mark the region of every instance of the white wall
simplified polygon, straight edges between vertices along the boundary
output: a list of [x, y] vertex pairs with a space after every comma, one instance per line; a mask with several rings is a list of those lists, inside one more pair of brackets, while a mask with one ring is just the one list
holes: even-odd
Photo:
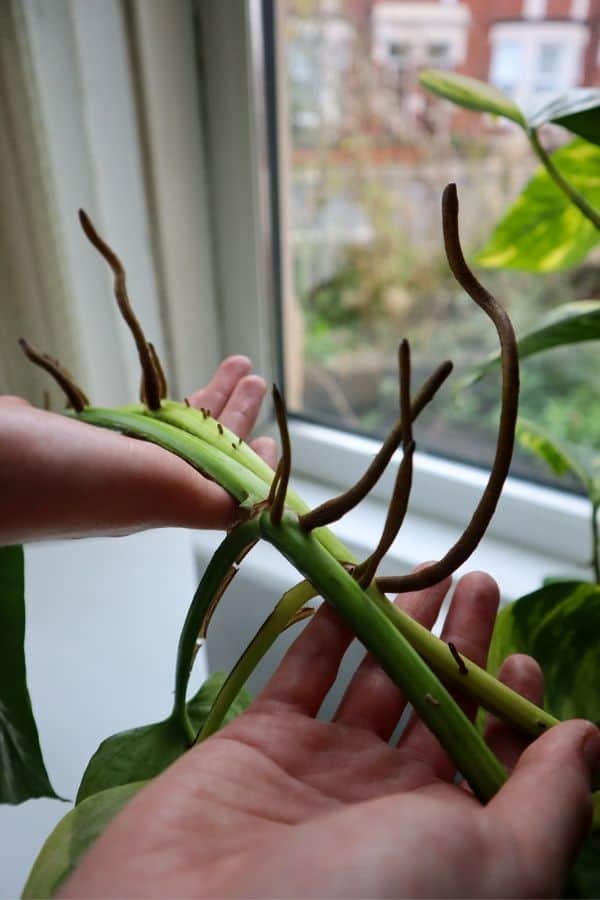
[[[188, 531], [165, 529], [128, 537], [45, 543], [26, 547], [26, 649], [29, 685], [45, 760], [53, 786], [59, 795], [73, 799], [86, 763], [102, 739], [115, 732], [164, 718], [170, 711], [176, 647], [180, 629], [198, 580]], [[41, 798], [16, 806], [0, 806], [0, 898], [19, 896], [35, 856], [54, 825], [71, 808], [69, 804]], [[203, 678], [203, 660], [198, 660], [194, 684]]]

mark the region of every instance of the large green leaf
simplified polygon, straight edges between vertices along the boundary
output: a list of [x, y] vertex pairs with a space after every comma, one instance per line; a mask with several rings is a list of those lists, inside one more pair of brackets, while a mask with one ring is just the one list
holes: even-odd
[[457, 105], [471, 109], [510, 119], [526, 128], [526, 122], [522, 112], [507, 95], [486, 83], [474, 78], [445, 71], [430, 69], [420, 72], [419, 81], [423, 87]]
[[569, 445], [552, 437], [537, 425], [527, 420], [521, 418], [518, 422], [517, 429], [517, 436], [521, 445], [534, 454], [544, 462], [556, 476], [560, 477], [569, 473], [579, 480], [594, 505], [600, 502], [600, 454], [591, 450], [575, 445]]
[[593, 143], [600, 144], [600, 88], [575, 88], [548, 101], [528, 116], [528, 122], [531, 127], [536, 128], [545, 123], [553, 122], [566, 128]]
[[23, 548], [19, 546], [0, 548], [0, 802], [16, 804], [35, 797], [57, 797], [50, 783], [42, 757], [38, 734], [26, 681], [26, 667], [24, 649], [25, 625], [24, 578], [24, 561]]
[[[496, 675], [505, 657], [514, 652], [531, 654], [541, 664], [545, 680], [544, 707], [561, 719], [583, 717], [600, 724], [600, 615], [600, 586], [576, 581], [551, 583], [505, 607], [497, 618], [488, 660], [488, 670]], [[588, 836], [570, 872], [565, 890], [561, 896], [589, 898], [600, 898], [600, 833]]]
[[586, 582], [571, 581], [549, 584], [505, 607], [498, 616], [490, 650], [488, 668], [495, 675], [503, 660], [511, 653], [518, 652], [532, 655], [541, 665], [545, 679], [545, 708], [560, 719], [583, 717], [600, 723], [600, 587]]
[[94, 795], [72, 809], [57, 825], [45, 842], [33, 866], [23, 891], [24, 900], [52, 897], [73, 870], [83, 855], [125, 804], [146, 783], [142, 781], [113, 788]]
[[562, 896], [572, 898], [600, 898], [600, 832], [589, 834], [580, 850], [576, 860], [569, 873], [568, 881]]
[[[581, 261], [600, 240], [600, 231], [578, 210], [555, 184], [544, 168], [540, 168], [497, 226], [488, 242], [475, 257], [475, 262], [486, 267], [548, 272], [571, 267]], [[569, 182], [593, 207], [600, 208], [600, 148], [580, 139], [576, 139], [552, 154], [552, 161]]]
[[[110, 737], [103, 741], [88, 763], [77, 794], [77, 804], [94, 794], [115, 786], [152, 778], [159, 774], [186, 751], [190, 747], [179, 721], [172, 717], [163, 721], [121, 732]], [[205, 682], [186, 706], [190, 720], [196, 730], [200, 729], [225, 678], [224, 673], [215, 673]], [[250, 695], [243, 689], [228, 712], [225, 722], [229, 721], [244, 710], [251, 702]]]
[[[543, 318], [538, 326], [527, 333], [518, 341], [519, 360], [521, 360], [556, 347], [596, 340], [600, 340], [600, 300], [581, 300], [563, 304], [556, 308], [547, 316]], [[483, 363], [472, 370], [468, 378], [468, 383], [475, 381], [500, 365], [500, 355], [495, 352]]]

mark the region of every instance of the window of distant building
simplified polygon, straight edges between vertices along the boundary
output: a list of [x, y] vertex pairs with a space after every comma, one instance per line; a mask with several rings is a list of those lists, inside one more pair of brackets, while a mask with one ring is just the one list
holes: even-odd
[[441, 68], [449, 68], [451, 65], [451, 49], [449, 44], [444, 42], [445, 43], [432, 43], [427, 46], [427, 51], [428, 61], [430, 65]]
[[398, 71], [404, 71], [408, 67], [410, 60], [410, 55], [411, 49], [409, 44], [392, 42], [388, 47], [389, 56], [393, 64]]
[[493, 85], [510, 96], [515, 94], [521, 67], [522, 45], [519, 41], [512, 39], [503, 39], [494, 44], [490, 69], [490, 80]]
[[519, 20], [500, 21], [493, 24], [489, 31], [491, 50], [489, 79], [493, 85], [510, 95], [520, 107], [527, 109], [535, 108], [550, 95], [560, 93], [581, 84], [586, 47], [590, 38], [590, 28], [586, 22], [571, 20], [542, 20], [530, 18], [523, 18]]
[[565, 46], [557, 42], [555, 43], [541, 43], [538, 48], [536, 72], [534, 84], [534, 90], [535, 94], [558, 92], [562, 86], [562, 75], [564, 64]]

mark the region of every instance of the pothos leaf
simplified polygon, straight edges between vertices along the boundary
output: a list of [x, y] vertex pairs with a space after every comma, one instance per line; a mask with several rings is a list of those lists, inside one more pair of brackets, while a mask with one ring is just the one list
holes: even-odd
[[42, 756], [38, 734], [26, 681], [26, 668], [24, 648], [25, 625], [24, 574], [24, 556], [22, 546], [0, 547], [0, 802], [16, 804], [35, 797], [58, 797], [50, 783]]
[[517, 437], [522, 446], [540, 458], [556, 476], [560, 477], [568, 473], [574, 475], [585, 489], [593, 504], [595, 500], [596, 485], [600, 472], [600, 455], [586, 454], [580, 447], [567, 445], [553, 438], [535, 424], [525, 419], [519, 419], [517, 427]]
[[[600, 586], [571, 580], [553, 582], [505, 607], [497, 618], [488, 660], [488, 670], [495, 675], [506, 657], [516, 652], [532, 655], [539, 663], [544, 673], [545, 687], [544, 707], [561, 719], [581, 717], [600, 723], [600, 648], [597, 637], [600, 626]], [[594, 898], [600, 896], [600, 833], [588, 835], [569, 874], [566, 888], [561, 896]]]
[[[172, 716], [163, 721], [117, 733], [103, 741], [88, 763], [79, 788], [76, 800], [78, 804], [93, 794], [120, 785], [150, 779], [159, 774], [184, 753], [190, 746], [180, 722]], [[215, 673], [207, 679], [195, 695], [187, 704], [187, 712], [195, 731], [200, 729], [225, 678], [224, 673]], [[251, 702], [250, 696], [244, 689], [237, 697], [226, 718], [226, 723], [243, 711]]]
[[[556, 185], [544, 168], [540, 168], [497, 226], [488, 242], [475, 256], [475, 262], [485, 267], [544, 272], [560, 270], [578, 264], [600, 240], [600, 231], [570, 201]], [[586, 198], [591, 205], [600, 208], [600, 148], [583, 140], [577, 139], [552, 154], [552, 161], [574, 188]]]
[[586, 582], [570, 581], [551, 583], [503, 608], [497, 618], [490, 650], [488, 666], [490, 672], [495, 675], [506, 657], [513, 652], [531, 654], [539, 663], [544, 673], [545, 685], [544, 707], [560, 719], [584, 717], [600, 724], [600, 646], [597, 639], [600, 629], [600, 586]]
[[528, 116], [528, 123], [533, 129], [548, 122], [556, 123], [591, 142], [600, 145], [600, 88], [574, 88], [547, 101], [540, 107]]
[[23, 891], [23, 899], [52, 897], [72, 872], [83, 855], [125, 804], [143, 787], [146, 782], [142, 781], [116, 787], [96, 794], [73, 808], [58, 824], [46, 840], [33, 866]]
[[569, 873], [567, 884], [562, 896], [573, 898], [600, 898], [600, 832], [589, 834], [580, 849], [577, 857]]
[[[600, 339], [600, 301], [592, 300], [580, 300], [563, 304], [557, 307], [548, 315], [543, 318], [538, 326], [525, 334], [518, 341], [519, 361], [560, 346], [566, 346]], [[468, 384], [475, 382], [492, 370], [498, 368], [500, 361], [500, 355], [495, 353], [471, 371], [463, 383]]]

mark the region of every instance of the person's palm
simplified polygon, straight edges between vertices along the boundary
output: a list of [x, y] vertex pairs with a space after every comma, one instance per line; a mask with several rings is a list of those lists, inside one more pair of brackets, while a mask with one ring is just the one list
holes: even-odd
[[[462, 896], [543, 895], [556, 889], [585, 821], [562, 822], [559, 848], [547, 844], [565, 811], [556, 792], [541, 809], [540, 787], [524, 796], [522, 782], [528, 778], [527, 753], [507, 785], [486, 809], [463, 787], [454, 784], [455, 768], [422, 723], [411, 721], [397, 746], [387, 743], [405, 706], [402, 696], [370, 658], [366, 658], [349, 687], [332, 723], [314, 718], [333, 681], [350, 637], [333, 610], [321, 610], [287, 655], [271, 682], [247, 712], [188, 754], [132, 801], [112, 824], [65, 888], [65, 896]], [[485, 658], [497, 602], [497, 589], [487, 577], [473, 574], [460, 582], [445, 627], [445, 637], [478, 662]], [[543, 756], [547, 768], [562, 766], [563, 790], [586, 792], [586, 775], [582, 764], [570, 778], [564, 763], [576, 730], [590, 732], [581, 723], [556, 729], [543, 739], [549, 745]], [[505, 669], [505, 679], [536, 700], [541, 690], [540, 671], [532, 661], [521, 656]], [[403, 606], [431, 626], [448, 584], [403, 598]], [[515, 762], [524, 745], [497, 721], [489, 730], [490, 741], [509, 766]], [[533, 866], [531, 824], [535, 818], [544, 837], [547, 865]]]

